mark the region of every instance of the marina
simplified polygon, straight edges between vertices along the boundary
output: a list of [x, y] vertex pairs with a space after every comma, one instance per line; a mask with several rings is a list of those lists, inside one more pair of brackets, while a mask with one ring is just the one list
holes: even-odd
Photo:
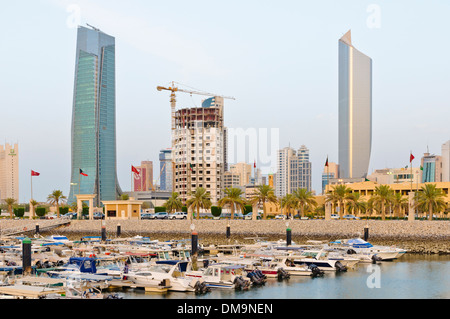
[[[308, 298], [410, 298], [409, 294], [386, 296], [386, 288], [407, 275], [409, 279], [395, 289], [406, 289], [410, 285], [428, 285], [434, 282], [435, 286], [425, 294], [422, 289], [415, 289], [412, 298], [448, 298], [450, 293], [447, 273], [450, 269], [450, 256], [436, 256], [429, 262], [425, 256], [410, 254], [402, 247], [375, 245], [360, 238], [346, 238], [329, 241], [311, 240], [301, 244], [280, 239], [276, 241], [254, 238], [251, 244], [232, 243], [212, 245], [187, 239], [181, 240], [161, 241], [141, 236], [105, 239], [100, 236], [84, 236], [77, 240], [72, 240], [65, 236], [53, 234], [49, 236], [18, 237], [10, 236], [1, 238], [0, 243], [1, 278], [0, 299], [182, 299], [250, 298], [277, 299]], [[433, 269], [435, 263], [438, 269], [428, 274], [424, 269]], [[350, 288], [343, 295], [341, 289], [346, 286]], [[416, 271], [425, 277], [425, 281], [418, 277]], [[421, 263], [423, 269], [415, 269]]]

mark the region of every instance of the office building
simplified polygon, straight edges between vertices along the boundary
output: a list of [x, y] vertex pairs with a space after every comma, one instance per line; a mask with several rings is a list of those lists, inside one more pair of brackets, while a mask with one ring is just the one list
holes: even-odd
[[252, 176], [252, 168], [253, 166], [244, 162], [234, 164], [230, 165], [230, 172], [234, 174], [239, 175], [240, 185], [241, 186], [245, 186], [249, 184]]
[[312, 192], [312, 164], [309, 159], [309, 149], [304, 145], [302, 145], [295, 155], [291, 158], [289, 168], [290, 166], [290, 184], [289, 193], [291, 193], [298, 189], [305, 189]]
[[290, 147], [286, 147], [278, 151], [277, 163], [277, 167], [275, 193], [276, 197], [283, 197], [290, 192], [290, 163], [291, 159], [295, 156], [295, 150]]
[[159, 155], [160, 167], [159, 177], [160, 183], [160, 190], [163, 191], [172, 192], [173, 178], [172, 154], [172, 149], [163, 149], [165, 150], [161, 150]]
[[[69, 198], [69, 203], [75, 202], [77, 194], [96, 194], [94, 204], [98, 207], [103, 200], [116, 200], [122, 192], [117, 179], [116, 136], [116, 84], [115, 61], [115, 38], [102, 32], [95, 28], [78, 27], [75, 72], [72, 117], [71, 140], [71, 184]], [[80, 169], [85, 174], [81, 176]]]
[[372, 59], [359, 51], [352, 44], [350, 30], [339, 40], [339, 164], [339, 174], [340, 178], [362, 178], [367, 177], [370, 159], [372, 140]]
[[442, 145], [441, 153], [442, 161], [442, 182], [449, 182], [450, 180], [450, 140], [449, 140]]
[[8, 198], [14, 198], [18, 203], [19, 199], [19, 151], [18, 144], [11, 145], [7, 143], [4, 145], [0, 145], [0, 200], [4, 200]]
[[430, 154], [427, 151], [421, 159], [422, 175], [422, 183], [438, 182], [442, 182], [443, 176], [442, 170], [443, 166], [442, 156]]
[[338, 179], [339, 175], [339, 165], [333, 162], [328, 162], [328, 166], [325, 166], [322, 175], [322, 193], [325, 193], [326, 186], [330, 183], [330, 180], [334, 179]]
[[138, 170], [139, 174], [133, 174], [133, 188], [135, 192], [141, 192], [152, 191], [153, 189], [153, 162], [151, 161], [142, 161], [140, 166], [136, 166], [134, 167]]

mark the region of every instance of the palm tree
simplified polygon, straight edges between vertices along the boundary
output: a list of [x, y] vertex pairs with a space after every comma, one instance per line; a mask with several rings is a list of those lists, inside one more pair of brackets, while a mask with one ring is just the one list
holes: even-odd
[[274, 191], [272, 187], [268, 185], [261, 185], [257, 186], [256, 192], [253, 196], [250, 201], [252, 205], [257, 204], [262, 204], [263, 206], [263, 219], [267, 218], [266, 214], [266, 210], [265, 203], [267, 202], [271, 203], [278, 204], [278, 200], [274, 193]]
[[7, 198], [4, 200], [8, 208], [8, 212], [10, 213], [10, 217], [12, 220], [13, 216], [13, 205], [16, 204], [16, 200], [13, 198]]
[[281, 211], [284, 207], [286, 210], [286, 218], [288, 218], [290, 214], [291, 210], [296, 208], [296, 202], [294, 197], [293, 194], [286, 194], [285, 196], [280, 199], [280, 203]]
[[389, 185], [378, 185], [380, 186], [376, 186], [375, 191], [373, 197], [374, 204], [378, 203], [381, 204], [381, 210], [382, 220], [385, 220], [386, 210], [386, 205], [391, 203], [394, 195], [393, 191]]
[[334, 193], [333, 196], [334, 200], [338, 203], [339, 211], [340, 219], [344, 218], [343, 217], [343, 213], [345, 210], [345, 206], [346, 196], [351, 193], [351, 189], [345, 185], [340, 184], [342, 185], [336, 185], [332, 191]]
[[[35, 215], [35, 208], [38, 204], [38, 202], [36, 200], [32, 199], [30, 201], [30, 212], [33, 211]], [[33, 215], [32, 217], [30, 213], [30, 219], [34, 217]]]
[[402, 212], [402, 210], [406, 203], [408, 203], [408, 199], [407, 199], [399, 192], [395, 192], [392, 198], [392, 203], [394, 211], [396, 211], [397, 218], [398, 217], [400, 217]]
[[[206, 190], [206, 189], [202, 187], [197, 187], [199, 188], [196, 188], [195, 192], [190, 192], [189, 196], [191, 197], [191, 198], [187, 200], [186, 204], [188, 208], [196, 209], [197, 213], [197, 221], [199, 218], [199, 213], [200, 209], [208, 209], [210, 208], [212, 204], [210, 199], [210, 195]], [[191, 214], [191, 222], [193, 218], [193, 214]]]
[[171, 196], [163, 205], [168, 213], [172, 213], [175, 209], [175, 211], [181, 209], [183, 205], [182, 204], [181, 200], [178, 196], [180, 195], [174, 191], [171, 195]]
[[51, 204], [56, 206], [57, 213], [57, 217], [61, 216], [60, 215], [59, 209], [60, 203], [62, 203], [66, 202], [67, 198], [68, 197], [64, 196], [61, 190], [54, 190], [47, 198], [47, 202]]
[[[361, 211], [365, 210], [367, 206], [367, 204], [363, 199], [361, 193], [357, 192], [353, 192], [355, 193], [351, 193], [346, 196], [346, 199], [349, 205], [349, 208], [353, 210], [352, 211], [354, 215], [359, 217], [361, 213]], [[354, 213], [356, 209], [357, 213]]]
[[219, 200], [218, 204], [220, 207], [229, 206], [231, 209], [231, 219], [234, 219], [235, 210], [236, 208], [239, 210], [243, 211], [245, 206], [245, 200], [240, 196], [244, 194], [243, 193], [241, 189], [232, 187], [224, 190], [225, 196]]
[[436, 184], [424, 184], [426, 185], [421, 187], [421, 191], [417, 195], [417, 200], [415, 206], [420, 206], [425, 209], [423, 210], [428, 209], [429, 216], [429, 220], [432, 220], [434, 211], [441, 211], [445, 210], [447, 206], [444, 200], [445, 195], [441, 189], [436, 188]]
[[308, 189], [301, 188], [296, 190], [292, 194], [297, 205], [300, 209], [301, 217], [304, 217], [304, 209], [305, 205], [315, 207], [317, 206], [317, 202], [312, 192], [307, 190]]

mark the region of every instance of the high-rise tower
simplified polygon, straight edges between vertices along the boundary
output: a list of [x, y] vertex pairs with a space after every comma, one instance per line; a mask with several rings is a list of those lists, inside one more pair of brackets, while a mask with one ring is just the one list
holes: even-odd
[[[71, 137], [72, 149], [71, 184], [69, 202], [76, 200], [75, 195], [80, 194], [96, 194], [95, 204], [99, 207], [101, 200], [114, 200], [122, 193], [117, 179], [116, 146], [116, 136], [115, 57], [115, 38], [106, 34], [95, 28], [78, 27], [73, 104]], [[84, 172], [88, 176], [80, 176], [80, 169]]]
[[340, 178], [358, 178], [367, 176], [370, 161], [372, 138], [372, 62], [371, 58], [360, 52], [352, 45], [351, 38], [351, 31], [348, 31], [339, 41], [339, 174]]

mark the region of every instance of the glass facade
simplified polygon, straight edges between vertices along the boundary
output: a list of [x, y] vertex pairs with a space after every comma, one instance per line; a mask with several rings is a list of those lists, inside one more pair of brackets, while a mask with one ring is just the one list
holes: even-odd
[[371, 152], [372, 136], [372, 59], [355, 49], [351, 43], [350, 31], [339, 40], [339, 178], [355, 178], [366, 177], [368, 172]]
[[[76, 201], [76, 194], [96, 194], [95, 204], [99, 206], [102, 200], [115, 200], [122, 192], [117, 180], [115, 110], [116, 106], [115, 95], [115, 39], [97, 30], [79, 27], [77, 39], [77, 49], [72, 120], [72, 156], [71, 185], [69, 197], [69, 203]], [[80, 168], [87, 176], [80, 175]]]

